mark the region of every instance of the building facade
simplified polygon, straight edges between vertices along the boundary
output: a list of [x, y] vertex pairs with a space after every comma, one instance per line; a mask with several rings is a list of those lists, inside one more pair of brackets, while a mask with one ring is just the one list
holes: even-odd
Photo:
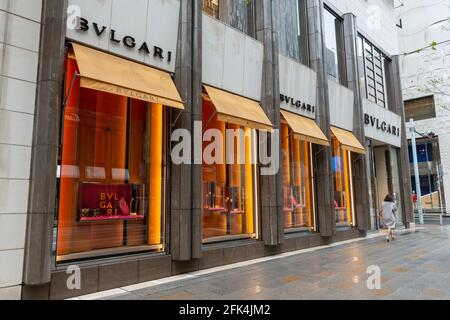
[[[393, 1], [329, 1], [315, 0], [255, 1], [233, 0], [147, 0], [133, 1], [43, 0], [35, 110], [29, 167], [23, 169], [29, 181], [23, 256], [23, 274], [18, 282], [23, 299], [62, 299], [194, 271], [365, 236], [368, 231], [379, 229], [377, 213], [384, 196], [392, 192], [400, 209], [399, 219], [405, 228], [413, 223], [408, 153], [396, 41], [396, 20]], [[79, 274], [80, 286], [69, 281]]]
[[38, 74], [38, 63], [40, 51], [40, 35], [42, 22], [41, 18], [42, 4], [41, 0], [33, 1], [20, 1], [0, 1], [0, 195], [0, 299], [20, 299], [21, 295], [26, 228], [29, 199], [28, 195], [32, 182], [29, 175], [32, 155], [34, 151], [33, 136], [33, 124], [36, 118], [35, 104]]
[[[445, 142], [449, 137], [449, 127], [448, 122], [450, 114], [450, 91], [447, 86], [450, 63], [448, 56], [450, 47], [448, 41], [450, 34], [450, 1], [406, 1], [397, 10], [398, 19], [402, 26], [399, 30], [400, 50], [400, 61], [402, 73], [402, 82], [405, 105], [406, 121], [413, 119], [419, 133], [425, 134], [431, 131], [435, 133], [435, 138], [429, 139], [417, 135], [417, 146], [419, 166], [420, 186], [424, 208], [428, 210], [432, 209], [440, 211], [441, 206], [447, 211], [450, 194], [450, 181], [447, 175], [450, 169], [449, 151]], [[415, 177], [412, 176], [413, 190], [417, 192]], [[442, 196], [438, 193], [441, 186]]]

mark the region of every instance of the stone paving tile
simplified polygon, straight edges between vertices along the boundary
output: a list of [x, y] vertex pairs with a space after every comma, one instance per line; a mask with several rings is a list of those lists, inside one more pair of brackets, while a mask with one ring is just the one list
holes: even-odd
[[[238, 300], [242, 299], [257, 300], [277, 299], [282, 300], [304, 300], [326, 299], [349, 300], [411, 300], [418, 299], [429, 300], [450, 299], [450, 226], [432, 226], [418, 232], [398, 236], [395, 242], [388, 244], [381, 238], [368, 239], [361, 242], [334, 247], [266, 262], [166, 284], [111, 298], [116, 300], [135, 299], [183, 299]], [[368, 278], [367, 269], [371, 265], [379, 266], [381, 270], [381, 290], [368, 290], [366, 283]]]

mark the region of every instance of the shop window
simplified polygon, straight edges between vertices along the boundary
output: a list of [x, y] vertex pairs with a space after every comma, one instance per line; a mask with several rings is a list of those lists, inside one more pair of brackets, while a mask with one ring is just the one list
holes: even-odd
[[[256, 238], [256, 190], [255, 186], [256, 168], [253, 164], [256, 150], [256, 133], [254, 129], [247, 128], [218, 120], [214, 105], [209, 101], [203, 99], [203, 132], [210, 130], [220, 134], [220, 141], [212, 141], [221, 146], [217, 149], [222, 149], [221, 155], [213, 154], [215, 160], [211, 165], [211, 161], [204, 161], [202, 168], [203, 174], [202, 192], [203, 196], [203, 238], [205, 242], [214, 242], [245, 238]], [[203, 149], [205, 154], [210, 154], [206, 150], [213, 142], [203, 142]], [[235, 148], [227, 153], [227, 144], [230, 151], [232, 142]], [[230, 132], [235, 132], [233, 139]]]
[[254, 1], [242, 0], [203, 0], [203, 11], [207, 14], [226, 23], [227, 24], [243, 32], [252, 37], [256, 38], [256, 28], [255, 6]]
[[386, 64], [388, 61], [384, 54], [363, 37], [359, 34], [358, 39], [358, 50], [359, 64], [361, 72], [364, 76], [364, 83], [363, 88], [365, 89], [366, 97], [369, 100], [384, 108], [387, 108], [386, 84]]
[[429, 97], [424, 97], [416, 99], [410, 100], [404, 102], [406, 123], [412, 119], [417, 121], [420, 120], [432, 119], [436, 117], [436, 112], [435, 105], [434, 96], [427, 96]]
[[[444, 193], [444, 187], [440, 180], [442, 179], [442, 170], [441, 163], [439, 139], [437, 137], [430, 140], [428, 139], [418, 139], [416, 143], [417, 145], [417, 155], [419, 166], [420, 186], [424, 208], [429, 209], [433, 209], [440, 208], [443, 199], [440, 199], [441, 196], [439, 192], [441, 187], [442, 197]], [[409, 149], [410, 171], [414, 175], [413, 155], [411, 142], [409, 142]], [[417, 193], [416, 181], [414, 176], [411, 177], [413, 191]]]
[[343, 31], [342, 20], [334, 13], [325, 6], [324, 13], [324, 23], [325, 45], [325, 67], [328, 77], [340, 84], [346, 84], [345, 57], [345, 51], [343, 39]]
[[310, 230], [314, 230], [314, 207], [313, 180], [311, 154], [311, 143], [302, 141], [295, 138], [287, 124], [283, 124], [281, 131], [282, 162], [283, 182], [283, 197], [285, 221], [286, 230], [302, 228]]
[[164, 190], [166, 146], [164, 142], [166, 137], [165, 114], [163, 106], [150, 104], [142, 101], [80, 87], [80, 78], [73, 75], [79, 72], [76, 60], [69, 54], [66, 60], [66, 94], [68, 98], [62, 118], [62, 146], [60, 158], [59, 197], [57, 245], [57, 262], [85, 259], [139, 251], [163, 251], [164, 237]]
[[337, 226], [354, 226], [354, 219], [352, 175], [351, 156], [351, 152], [344, 149], [338, 140], [334, 136], [332, 139], [332, 167], [334, 191], [334, 206], [336, 222]]
[[308, 38], [307, 13], [306, 1], [304, 0], [287, 0], [283, 1], [278, 1], [274, 2], [274, 5], [278, 6], [278, 10], [280, 17], [277, 21], [278, 25], [279, 42], [279, 52], [283, 55], [306, 65], [309, 65]]

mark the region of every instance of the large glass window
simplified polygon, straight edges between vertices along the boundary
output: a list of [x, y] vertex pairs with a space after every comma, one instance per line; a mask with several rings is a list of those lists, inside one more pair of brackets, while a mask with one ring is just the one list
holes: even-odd
[[285, 0], [283, 1], [278, 1], [274, 2], [274, 5], [278, 6], [278, 10], [280, 17], [277, 21], [278, 22], [279, 46], [279, 53], [306, 65], [309, 65], [308, 40], [307, 17], [306, 0]]
[[344, 50], [342, 22], [340, 18], [339, 18], [327, 8], [324, 9], [324, 23], [325, 45], [325, 67], [328, 77], [339, 83], [345, 83], [346, 78], [344, 64], [345, 54]]
[[415, 121], [422, 120], [431, 119], [436, 117], [436, 112], [435, 105], [434, 96], [428, 96], [410, 100], [404, 102], [405, 112], [405, 116], [407, 123], [412, 119], [417, 120]]
[[255, 16], [255, 12], [254, 1], [244, 0], [203, 0], [203, 11], [207, 14], [223, 21], [233, 27], [243, 32], [252, 37], [256, 37]]
[[337, 139], [333, 136], [332, 141], [332, 167], [334, 187], [334, 205], [336, 222], [337, 226], [354, 226], [354, 213], [352, 175], [351, 156], [351, 152], [345, 150]]
[[[243, 238], [256, 238], [256, 190], [255, 186], [256, 168], [254, 159], [256, 155], [256, 134], [255, 130], [224, 122], [218, 120], [214, 105], [209, 101], [203, 100], [203, 129], [207, 137], [211, 132], [212, 141], [205, 141], [203, 145], [204, 154], [203, 173], [203, 239], [207, 242], [213, 242]], [[214, 159], [207, 160], [207, 155], [211, 154]], [[212, 147], [216, 151], [210, 151]]]
[[314, 197], [313, 176], [311, 156], [311, 143], [302, 141], [295, 138], [287, 124], [282, 124], [281, 134], [282, 160], [283, 184], [283, 198], [285, 221], [285, 229], [291, 229], [304, 228], [310, 230], [314, 230]]
[[384, 108], [387, 106], [386, 85], [386, 70], [385, 66], [387, 62], [387, 59], [384, 54], [363, 37], [359, 34], [358, 39], [358, 53], [360, 70], [362, 75], [364, 75], [364, 83], [363, 88], [365, 88], [366, 98]]
[[[420, 187], [423, 198], [422, 201], [425, 209], [439, 208], [443, 202], [440, 198], [439, 187], [443, 188], [442, 182], [440, 184], [441, 172], [441, 162], [439, 140], [437, 137], [432, 139], [418, 139], [416, 143], [417, 147], [417, 155], [419, 166], [419, 171]], [[413, 155], [411, 142], [409, 142], [409, 156], [411, 173], [414, 174]], [[413, 174], [411, 178], [413, 191], [417, 193], [416, 180]]]
[[79, 72], [76, 60], [69, 54], [66, 73], [66, 94], [68, 98], [62, 117], [62, 148], [60, 158], [59, 183], [60, 187], [58, 216], [57, 261], [76, 260], [108, 255], [147, 250], [163, 250], [164, 228], [164, 204], [165, 158], [165, 113], [162, 105], [151, 105], [142, 101], [80, 87], [80, 78], [73, 75]]

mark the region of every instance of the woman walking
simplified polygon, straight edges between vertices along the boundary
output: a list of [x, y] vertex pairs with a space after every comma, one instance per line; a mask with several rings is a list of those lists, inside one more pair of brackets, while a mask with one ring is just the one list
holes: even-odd
[[395, 240], [394, 234], [394, 230], [396, 227], [396, 221], [397, 223], [396, 217], [397, 207], [395, 203], [394, 199], [392, 195], [388, 194], [384, 200], [383, 204], [382, 205], [382, 225], [388, 230], [386, 239], [388, 243], [392, 240]]

